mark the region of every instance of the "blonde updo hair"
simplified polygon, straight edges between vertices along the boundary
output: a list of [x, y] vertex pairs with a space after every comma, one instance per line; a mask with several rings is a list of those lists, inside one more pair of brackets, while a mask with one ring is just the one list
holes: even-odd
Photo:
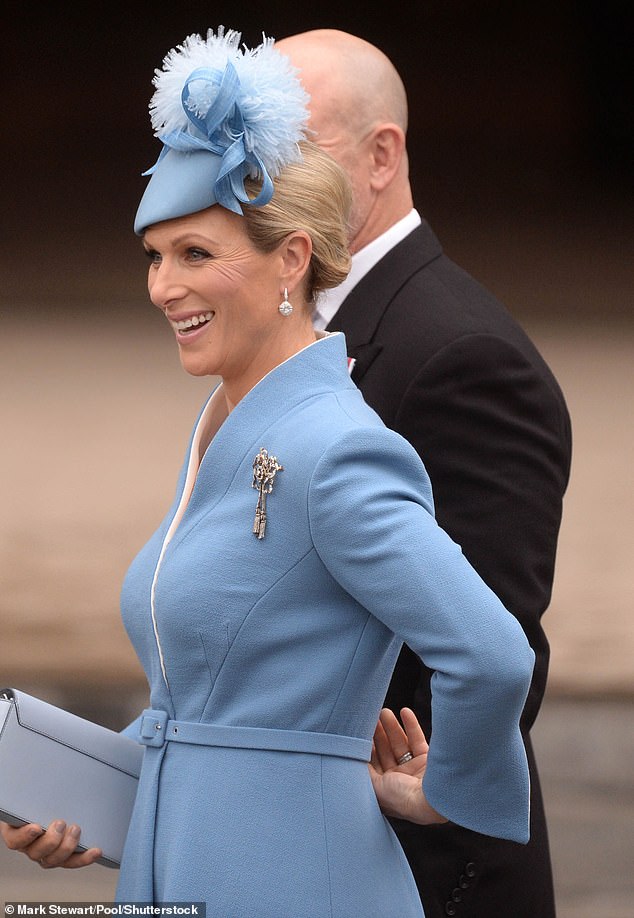
[[[252, 244], [262, 252], [272, 252], [286, 236], [297, 230], [305, 231], [311, 237], [313, 249], [309, 269], [306, 278], [306, 299], [312, 305], [321, 291], [337, 286], [344, 280], [350, 269], [350, 255], [348, 249], [348, 222], [352, 196], [349, 180], [342, 168], [326, 153], [312, 142], [304, 141], [299, 144], [302, 155], [302, 162], [288, 164], [274, 181], [275, 190], [270, 202], [260, 207], [243, 206], [246, 232]], [[250, 196], [255, 196], [260, 188], [256, 180], [246, 180], [245, 187]]]

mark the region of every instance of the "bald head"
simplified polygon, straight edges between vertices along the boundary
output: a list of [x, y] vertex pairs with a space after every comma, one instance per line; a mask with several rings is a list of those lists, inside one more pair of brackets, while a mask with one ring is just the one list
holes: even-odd
[[395, 67], [384, 53], [368, 42], [356, 36], [338, 30], [320, 29], [291, 36], [276, 42], [276, 50], [290, 58], [294, 66], [300, 70], [300, 76], [313, 101], [310, 109], [319, 109], [320, 116], [337, 119], [356, 130], [364, 131], [378, 122], [395, 122], [405, 133], [407, 129], [407, 106], [406, 93], [401, 79]]
[[310, 97], [310, 128], [317, 143], [333, 156], [349, 174], [352, 183], [354, 203], [352, 212], [351, 249], [357, 251], [382, 233], [411, 209], [412, 201], [409, 184], [405, 138], [407, 127], [407, 102], [405, 89], [396, 68], [382, 51], [359, 37], [337, 30], [321, 29], [293, 35], [276, 42], [275, 48], [290, 59]]

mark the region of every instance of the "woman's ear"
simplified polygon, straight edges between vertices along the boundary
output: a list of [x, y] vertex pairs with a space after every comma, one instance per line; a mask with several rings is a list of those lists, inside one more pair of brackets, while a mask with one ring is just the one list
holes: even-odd
[[282, 258], [282, 275], [280, 279], [282, 287], [286, 287], [291, 294], [302, 281], [308, 271], [312, 254], [312, 242], [308, 232], [297, 230], [286, 236], [281, 245], [280, 253]]

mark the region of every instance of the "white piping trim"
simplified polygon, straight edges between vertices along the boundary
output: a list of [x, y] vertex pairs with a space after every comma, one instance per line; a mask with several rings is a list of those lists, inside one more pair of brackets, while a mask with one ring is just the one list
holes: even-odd
[[167, 548], [181, 521], [192, 493], [200, 463], [200, 442], [209, 417], [212, 412], [217, 400], [220, 396], [221, 389], [219, 386], [212, 394], [204, 408], [195, 430], [190, 451], [186, 478], [181, 498], [164, 539], [154, 573], [151, 589], [151, 614], [153, 629], [163, 677], [166, 687], [169, 692], [169, 684], [167, 676], [164, 656], [160, 641], [156, 617], [155, 596], [157, 582], [160, 569]]

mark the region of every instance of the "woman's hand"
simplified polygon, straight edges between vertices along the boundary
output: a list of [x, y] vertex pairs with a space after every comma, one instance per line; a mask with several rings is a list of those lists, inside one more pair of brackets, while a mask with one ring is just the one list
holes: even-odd
[[0, 821], [0, 834], [9, 849], [21, 852], [44, 868], [62, 867], [71, 869], [90, 865], [103, 855], [100, 848], [91, 848], [84, 852], [75, 852], [82, 831], [75, 825], [67, 826], [63, 820], [55, 820], [46, 831], [40, 825], [30, 824], [16, 828]]
[[[448, 822], [426, 800], [422, 786], [422, 780], [427, 764], [428, 743], [416, 716], [412, 710], [405, 708], [401, 709], [402, 726], [392, 711], [384, 707], [381, 712], [375, 733], [369, 772], [380, 808], [385, 815], [399, 818], [420, 824], [431, 824]], [[408, 752], [413, 757], [399, 766], [399, 760]]]

